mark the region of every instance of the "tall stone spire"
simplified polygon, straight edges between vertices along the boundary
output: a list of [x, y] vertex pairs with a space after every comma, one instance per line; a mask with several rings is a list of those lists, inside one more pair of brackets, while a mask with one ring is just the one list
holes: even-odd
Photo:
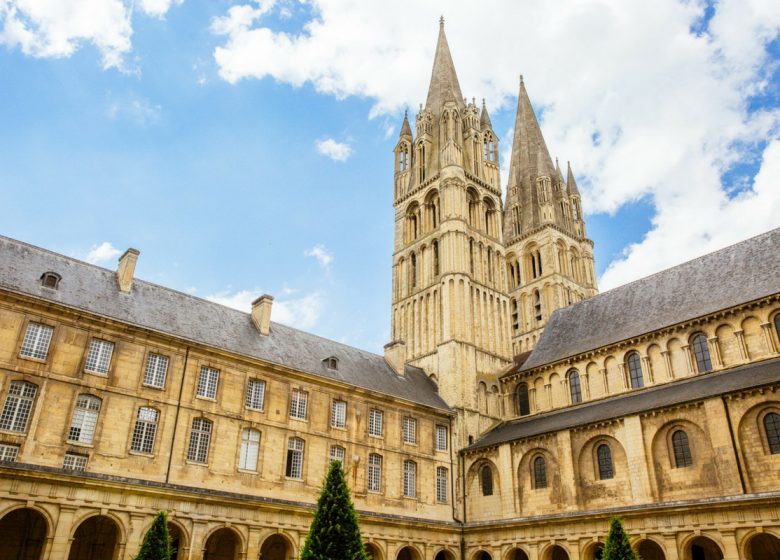
[[486, 103], [484, 99], [482, 101], [482, 107], [480, 119], [480, 123], [483, 130], [492, 129], [492, 125], [487, 108], [486, 107]]
[[409, 112], [405, 111], [404, 118], [400, 132], [400, 137], [406, 137], [404, 136], [412, 137], [412, 133], [410, 125], [408, 119], [408, 113]]
[[579, 192], [571, 167], [570, 162], [567, 162], [567, 180], [566, 182], [568, 191], [570, 196], [574, 195], [579, 197]]
[[447, 100], [454, 100], [457, 104], [459, 109], [464, 109], [463, 97], [444, 30], [444, 21], [443, 16], [440, 20], [440, 26], [430, 84], [425, 107], [437, 117], [441, 112], [441, 108]]

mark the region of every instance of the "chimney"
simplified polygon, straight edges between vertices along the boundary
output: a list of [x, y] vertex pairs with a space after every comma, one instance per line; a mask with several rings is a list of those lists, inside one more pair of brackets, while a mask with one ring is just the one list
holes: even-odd
[[384, 346], [384, 356], [385, 360], [388, 364], [398, 375], [403, 376], [405, 375], [405, 341], [392, 341]]
[[264, 294], [255, 300], [252, 304], [252, 309], [251, 314], [252, 320], [261, 335], [266, 336], [270, 334], [270, 322], [272, 307], [273, 297], [267, 294]]
[[140, 253], [137, 249], [129, 248], [125, 252], [119, 259], [119, 263], [116, 272], [116, 277], [120, 291], [127, 293], [131, 292], [136, 264]]

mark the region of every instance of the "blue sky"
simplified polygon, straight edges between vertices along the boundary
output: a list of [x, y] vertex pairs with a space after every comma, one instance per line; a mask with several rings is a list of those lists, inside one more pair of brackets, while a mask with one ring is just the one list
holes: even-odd
[[[113, 268], [118, 252], [132, 246], [141, 250], [138, 277], [243, 308], [261, 291], [276, 296], [274, 319], [377, 352], [388, 339], [392, 234], [392, 151], [405, 106], [414, 111], [426, 92], [440, 13], [445, 13], [450, 44], [465, 95], [486, 98], [503, 153], [510, 147], [518, 73], [523, 72], [551, 151], [573, 166], [585, 199], [588, 231], [595, 243], [597, 270], [609, 288], [780, 225], [779, 10], [775, 2], [752, 2], [748, 11], [736, 3], [657, 2], [650, 15], [642, 3], [561, 4], [550, 22], [525, 33], [513, 33], [520, 21], [550, 21], [543, 2], [498, 2], [477, 17], [469, 12], [471, 3], [402, 3], [389, 12], [385, 4], [342, 0], [257, 2], [144, 0], [131, 5], [120, 0], [0, 1], [0, 194], [5, 211], [0, 233]], [[94, 6], [115, 8], [108, 16]]]

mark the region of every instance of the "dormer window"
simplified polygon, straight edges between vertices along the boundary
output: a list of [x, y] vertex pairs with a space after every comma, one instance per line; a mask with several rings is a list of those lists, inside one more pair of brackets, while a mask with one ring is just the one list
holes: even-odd
[[332, 356], [327, 358], [326, 357], [323, 361], [323, 365], [324, 364], [326, 368], [333, 370], [338, 370], [338, 358]]
[[61, 279], [60, 275], [54, 272], [49, 271], [42, 274], [40, 278], [41, 284], [44, 287], [52, 289], [58, 289], [58, 285]]

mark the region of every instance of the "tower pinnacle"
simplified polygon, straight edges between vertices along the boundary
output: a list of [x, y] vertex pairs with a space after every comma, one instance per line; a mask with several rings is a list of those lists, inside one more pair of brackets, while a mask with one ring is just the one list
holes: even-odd
[[454, 100], [460, 109], [464, 108], [463, 97], [444, 30], [443, 16], [440, 20], [440, 26], [434, 61], [426, 104], [426, 108], [438, 117], [445, 102], [449, 100]]

